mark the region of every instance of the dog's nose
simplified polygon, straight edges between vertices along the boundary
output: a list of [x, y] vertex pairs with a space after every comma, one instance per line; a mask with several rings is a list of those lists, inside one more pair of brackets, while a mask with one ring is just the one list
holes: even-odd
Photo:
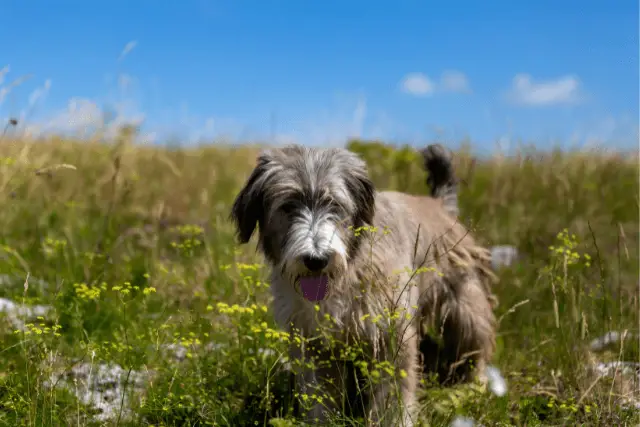
[[327, 266], [329, 262], [329, 258], [320, 256], [311, 255], [307, 255], [303, 257], [303, 262], [306, 267], [311, 271], [318, 271], [323, 269]]

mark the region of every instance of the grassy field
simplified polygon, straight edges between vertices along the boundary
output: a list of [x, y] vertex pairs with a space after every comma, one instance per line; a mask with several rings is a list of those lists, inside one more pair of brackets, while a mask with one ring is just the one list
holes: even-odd
[[[0, 162], [1, 201], [0, 296], [19, 304], [51, 306], [50, 312], [0, 314], [0, 424], [10, 426], [124, 425], [189, 426], [295, 425], [287, 412], [292, 406], [286, 397], [287, 377], [280, 364], [287, 340], [275, 328], [270, 312], [266, 272], [253, 244], [238, 247], [228, 216], [231, 202], [254, 164], [257, 147], [232, 148], [220, 146], [180, 149], [135, 146], [124, 137], [114, 144], [54, 139], [35, 144], [8, 138], [3, 141]], [[598, 354], [588, 350], [590, 341], [610, 331], [637, 335], [639, 322], [638, 239], [638, 155], [521, 152], [518, 156], [475, 159], [466, 151], [456, 152], [456, 168], [463, 181], [460, 198], [462, 216], [486, 245], [509, 244], [518, 248], [520, 261], [499, 271], [500, 281], [496, 286], [500, 331], [495, 362], [509, 386], [506, 394], [499, 397], [474, 385], [446, 388], [427, 386], [421, 392], [421, 418], [427, 426], [449, 425], [456, 415], [471, 418], [479, 425], [638, 425], [640, 418], [624, 401], [639, 396], [638, 384], [619, 371], [613, 377], [596, 374], [596, 363], [619, 360], [639, 362], [638, 339], [623, 339]], [[377, 187], [425, 194], [424, 173], [411, 149], [395, 149], [379, 144], [351, 143], [351, 148], [366, 157]], [[79, 396], [91, 379], [117, 364], [109, 386], [114, 391], [122, 381], [128, 397], [113, 394], [107, 399], [117, 408], [115, 418], [104, 419]], [[334, 425], [357, 425], [354, 420], [344, 420]]]

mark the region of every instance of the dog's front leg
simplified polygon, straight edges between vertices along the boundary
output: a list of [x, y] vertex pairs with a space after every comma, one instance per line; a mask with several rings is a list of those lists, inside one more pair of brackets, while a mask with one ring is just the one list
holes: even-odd
[[412, 325], [399, 331], [399, 348], [390, 352], [388, 359], [395, 368], [395, 376], [389, 376], [373, 386], [371, 404], [369, 415], [369, 425], [376, 426], [410, 427], [414, 425], [415, 398], [418, 381], [418, 338], [417, 329]]
[[315, 370], [310, 369], [306, 369], [296, 375], [297, 391], [297, 396], [303, 409], [305, 421], [309, 423], [326, 423], [328, 416], [327, 409], [322, 403], [322, 402], [316, 399], [316, 395], [321, 392]]
[[303, 409], [305, 421], [311, 424], [324, 424], [328, 422], [331, 415], [340, 409], [340, 394], [344, 388], [344, 381], [337, 364], [324, 353], [315, 351], [306, 353], [297, 351], [292, 354], [300, 360], [298, 372], [296, 374], [296, 383], [299, 402]]
[[316, 371], [313, 367], [313, 355], [302, 347], [296, 345], [292, 345], [289, 350], [289, 359], [295, 375], [295, 398], [299, 401], [301, 413], [306, 421], [310, 423], [315, 422], [326, 422], [326, 417], [322, 405], [317, 400], [316, 402], [310, 401], [310, 396], [313, 396], [318, 388], [318, 383]]

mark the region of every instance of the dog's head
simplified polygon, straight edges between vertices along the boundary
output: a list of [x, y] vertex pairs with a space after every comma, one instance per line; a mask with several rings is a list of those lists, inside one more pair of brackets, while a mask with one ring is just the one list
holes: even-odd
[[352, 152], [340, 148], [324, 149], [290, 146], [282, 148], [263, 151], [260, 155], [256, 166], [234, 203], [231, 216], [236, 226], [240, 243], [247, 243], [258, 226], [260, 249], [274, 268], [279, 268], [282, 274], [307, 300], [318, 301], [327, 297], [335, 278], [343, 274], [350, 259], [358, 249], [359, 241], [352, 229], [372, 223], [375, 210], [375, 189], [368, 175], [365, 162]]

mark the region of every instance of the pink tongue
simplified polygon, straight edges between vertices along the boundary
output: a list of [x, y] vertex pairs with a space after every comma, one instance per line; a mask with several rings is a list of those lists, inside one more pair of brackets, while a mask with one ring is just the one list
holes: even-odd
[[302, 292], [305, 299], [312, 302], [321, 301], [326, 297], [328, 288], [328, 280], [327, 276], [318, 276], [314, 277], [300, 277], [300, 287]]

